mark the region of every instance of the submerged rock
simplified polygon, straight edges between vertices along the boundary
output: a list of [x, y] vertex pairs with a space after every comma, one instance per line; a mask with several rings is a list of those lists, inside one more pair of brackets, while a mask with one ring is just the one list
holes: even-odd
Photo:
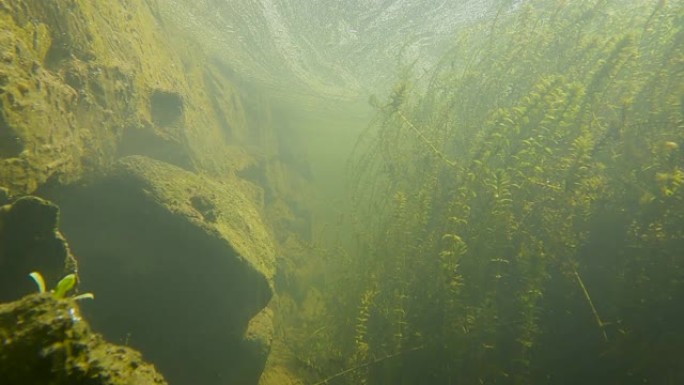
[[90, 183], [63, 190], [56, 199], [62, 209], [62, 227], [80, 263], [79, 273], [85, 289], [95, 293], [97, 300], [86, 310], [93, 326], [111, 341], [127, 340], [153, 362], [173, 384], [255, 384], [268, 354], [270, 317], [259, 317], [259, 329], [251, 320], [261, 312], [273, 295], [274, 244], [257, 208], [237, 180], [216, 181], [170, 164], [142, 156], [129, 156], [118, 161], [110, 171]]
[[161, 385], [167, 383], [153, 366], [144, 362], [139, 353], [127, 347], [113, 345], [103, 340], [101, 336], [93, 332], [80, 315], [78, 305], [71, 299], [62, 300], [56, 299], [51, 294], [35, 294], [24, 297], [20, 300], [0, 305], [0, 384], [101, 385]]

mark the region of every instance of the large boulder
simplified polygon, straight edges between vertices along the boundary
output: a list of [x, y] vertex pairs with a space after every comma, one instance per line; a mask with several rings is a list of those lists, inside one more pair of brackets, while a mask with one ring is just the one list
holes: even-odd
[[79, 259], [81, 279], [87, 290], [95, 292], [98, 297], [86, 313], [96, 329], [113, 341], [126, 341], [143, 352], [172, 381], [179, 384], [256, 383], [269, 349], [271, 327], [264, 326], [272, 321], [270, 317], [259, 317], [259, 327], [248, 330], [250, 320], [264, 308], [272, 296], [275, 251], [273, 241], [250, 197], [245, 195], [238, 179], [220, 182], [144, 156], [130, 156], [119, 161], [108, 174], [87, 184], [60, 190], [61, 194], [54, 197], [62, 209], [62, 229]]

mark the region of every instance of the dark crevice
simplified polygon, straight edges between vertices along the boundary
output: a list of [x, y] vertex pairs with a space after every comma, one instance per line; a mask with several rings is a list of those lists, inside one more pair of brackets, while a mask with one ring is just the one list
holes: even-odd
[[150, 97], [150, 110], [153, 122], [160, 127], [168, 127], [180, 122], [183, 115], [183, 101], [181, 96], [177, 93], [158, 90], [154, 90]]

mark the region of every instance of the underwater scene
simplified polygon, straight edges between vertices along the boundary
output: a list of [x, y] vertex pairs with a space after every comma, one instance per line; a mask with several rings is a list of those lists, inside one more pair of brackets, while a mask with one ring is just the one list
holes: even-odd
[[0, 0], [0, 385], [571, 385], [684, 385], [684, 0], [151, 0], [89, 1]]

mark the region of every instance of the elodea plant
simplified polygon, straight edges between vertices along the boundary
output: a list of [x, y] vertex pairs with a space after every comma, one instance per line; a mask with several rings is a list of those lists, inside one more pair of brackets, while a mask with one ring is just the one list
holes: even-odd
[[[55, 299], [65, 299], [67, 293], [73, 289], [77, 282], [77, 275], [72, 273], [67, 275], [60, 280], [54, 289], [50, 291]], [[46, 293], [46, 285], [43, 276], [38, 272], [31, 272], [29, 275], [35, 282], [38, 288], [39, 293]], [[69, 297], [74, 300], [89, 299], [94, 299], [94, 295], [89, 292]]]

